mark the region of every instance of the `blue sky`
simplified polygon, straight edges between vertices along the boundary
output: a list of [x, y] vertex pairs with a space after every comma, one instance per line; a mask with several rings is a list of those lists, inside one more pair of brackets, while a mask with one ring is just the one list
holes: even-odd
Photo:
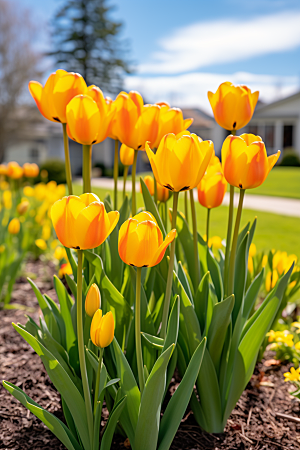
[[[215, 91], [222, 81], [246, 84], [254, 90], [260, 90], [262, 100], [271, 101], [295, 92], [300, 89], [300, 0], [212, 0], [208, 1], [194, 0], [109, 0], [116, 6], [113, 17], [124, 22], [122, 37], [130, 40], [130, 59], [135, 62], [136, 72], [125, 79], [125, 88], [139, 90], [149, 102], [168, 101], [174, 106], [198, 106], [208, 111], [207, 90]], [[63, 0], [14, 0], [19, 4], [31, 10], [35, 21], [39, 25], [40, 45], [47, 46], [49, 42], [47, 23]]]

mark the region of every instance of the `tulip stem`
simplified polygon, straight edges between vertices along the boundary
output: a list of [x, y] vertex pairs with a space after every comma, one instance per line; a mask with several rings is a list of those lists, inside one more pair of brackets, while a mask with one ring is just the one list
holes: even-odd
[[200, 282], [200, 268], [198, 250], [198, 240], [197, 225], [196, 212], [194, 198], [194, 193], [192, 188], [190, 191], [190, 198], [191, 210], [192, 218], [193, 234], [194, 254], [194, 258], [196, 274], [196, 284], [195, 288], [197, 288]]
[[138, 150], [134, 150], [134, 158], [132, 168], [132, 216], [136, 215], [136, 172], [137, 162]]
[[164, 207], [165, 211], [164, 212], [165, 228], [166, 234], [168, 233], [168, 205], [166, 200], [164, 203]]
[[113, 172], [114, 176], [114, 209], [117, 210], [117, 200], [118, 188], [117, 186], [119, 169], [118, 165], [119, 163], [118, 156], [118, 152], [119, 142], [117, 138], [115, 141], [114, 161], [114, 168]]
[[136, 292], [135, 315], [135, 331], [136, 351], [137, 363], [139, 383], [141, 394], [142, 394], [144, 389], [145, 383], [144, 378], [143, 361], [141, 341], [141, 311], [140, 307], [141, 291], [141, 272], [142, 268], [137, 266], [136, 281]]
[[92, 145], [84, 145], [82, 146], [83, 152], [83, 169], [82, 173], [83, 177], [83, 193], [91, 193], [91, 169], [92, 149]]
[[100, 377], [101, 373], [102, 363], [103, 359], [103, 355], [104, 349], [102, 348], [100, 348], [99, 359], [97, 373], [95, 389], [94, 404], [94, 417], [96, 416], [96, 412], [99, 394]]
[[78, 250], [78, 257], [77, 280], [77, 333], [78, 347], [80, 368], [83, 388], [84, 396], [87, 418], [90, 441], [91, 449], [93, 445], [93, 418], [91, 398], [90, 393], [87, 374], [85, 356], [84, 342], [83, 329], [83, 318], [82, 295], [82, 258], [83, 260], [82, 250]]
[[229, 274], [229, 286], [228, 291], [229, 295], [233, 294], [234, 292], [234, 283], [235, 267], [236, 253], [238, 237], [240, 223], [242, 211], [243, 202], [245, 191], [245, 189], [240, 189], [240, 192], [238, 208], [235, 225], [233, 237], [230, 257]]
[[65, 164], [65, 171], [68, 189], [68, 194], [71, 195], [73, 194], [72, 181], [72, 177], [70, 160], [69, 149], [69, 142], [66, 128], [67, 124], [63, 123], [62, 125], [63, 129], [63, 140], [64, 144]]
[[154, 178], [154, 200], [156, 207], [158, 203], [157, 194], [157, 182], [155, 176]]
[[[174, 265], [175, 249], [175, 238], [171, 244], [170, 257], [168, 273], [165, 298], [164, 301], [163, 311], [162, 322], [160, 333], [160, 337], [164, 339], [166, 338], [167, 323], [169, 311], [171, 295], [172, 288], [173, 274]], [[173, 202], [172, 221], [172, 225], [171, 229], [176, 229], [176, 222], [177, 214], [178, 200], [179, 192], [173, 192]]]
[[125, 166], [124, 168], [123, 179], [123, 201], [125, 200], [126, 190], [126, 181], [128, 173], [129, 166]]
[[210, 213], [211, 209], [209, 208], [207, 208], [207, 214], [206, 229], [206, 237], [207, 247], [208, 245], [209, 237], [209, 233], [210, 217]]
[[186, 190], [184, 193], [184, 197], [185, 213], [185, 218], [188, 225], [189, 225], [188, 214], [188, 193]]
[[230, 186], [230, 199], [229, 208], [228, 225], [227, 230], [226, 247], [225, 252], [224, 273], [224, 290], [226, 297], [227, 295], [228, 287], [228, 283], [229, 261], [230, 254], [231, 238], [232, 233], [233, 215], [234, 193], [234, 186]]

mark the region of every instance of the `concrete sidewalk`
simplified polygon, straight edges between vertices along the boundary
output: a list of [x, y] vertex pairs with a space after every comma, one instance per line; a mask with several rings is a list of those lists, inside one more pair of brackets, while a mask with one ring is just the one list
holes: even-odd
[[[244, 208], [247, 209], [256, 210], [288, 216], [299, 217], [300, 219], [300, 200], [281, 197], [277, 197], [257, 195], [252, 195], [250, 190], [246, 192], [244, 200]], [[92, 179], [92, 185], [99, 188], [108, 189], [114, 189], [114, 183], [113, 179], [105, 178]], [[224, 198], [223, 205], [229, 205], [229, 193], [226, 193]], [[118, 179], [118, 190], [123, 190], [123, 181]], [[131, 181], [126, 181], [126, 190], [131, 192]], [[239, 194], [235, 192], [234, 206], [237, 207]], [[136, 182], [136, 191], [139, 192], [140, 190], [139, 182]], [[82, 184], [82, 180], [80, 179], [75, 180], [78, 184]], [[195, 199], [197, 199], [197, 193], [195, 188], [194, 193]]]

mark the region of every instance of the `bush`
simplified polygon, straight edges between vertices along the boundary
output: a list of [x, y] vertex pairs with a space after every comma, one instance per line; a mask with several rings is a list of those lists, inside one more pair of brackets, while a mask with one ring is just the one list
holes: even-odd
[[[57, 182], [57, 184], [65, 184], [66, 182], [65, 169], [65, 162], [59, 159], [49, 159], [44, 162], [40, 167], [40, 173], [38, 182], [39, 181], [52, 181], [52, 180]], [[42, 179], [41, 177], [41, 173], [44, 169], [48, 172], [48, 176], [47, 180]]]
[[285, 149], [280, 163], [280, 166], [285, 166], [300, 167], [300, 159], [298, 155], [293, 148], [287, 148], [289, 149]]

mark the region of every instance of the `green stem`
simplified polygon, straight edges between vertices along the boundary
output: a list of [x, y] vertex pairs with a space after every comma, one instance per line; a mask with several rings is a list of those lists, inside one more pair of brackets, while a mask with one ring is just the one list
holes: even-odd
[[166, 233], [168, 233], [168, 205], [166, 200], [164, 203], [164, 207], [165, 211], [164, 212], [165, 228]]
[[144, 379], [143, 360], [142, 352], [141, 337], [141, 311], [140, 307], [141, 291], [141, 272], [142, 268], [137, 266], [136, 283], [136, 292], [135, 315], [135, 331], [136, 351], [137, 363], [139, 383], [141, 394], [142, 394], [144, 389], [145, 383]]
[[85, 358], [84, 340], [83, 331], [83, 318], [82, 295], [82, 250], [78, 250], [78, 257], [77, 280], [77, 333], [78, 347], [80, 368], [83, 388], [86, 411], [90, 441], [91, 449], [93, 445], [93, 417], [91, 399], [88, 381]]
[[233, 218], [234, 196], [234, 186], [230, 186], [230, 199], [229, 208], [228, 225], [227, 230], [226, 247], [225, 252], [224, 273], [224, 291], [226, 296], [227, 296], [228, 290], [228, 280], [229, 264], [230, 252], [231, 240], [232, 230]]
[[230, 295], [234, 293], [234, 281], [235, 267], [236, 253], [238, 236], [241, 217], [242, 211], [243, 202], [245, 191], [245, 189], [240, 189], [240, 192], [238, 208], [235, 225], [233, 237], [230, 257], [229, 274], [229, 283], [228, 294]]
[[114, 176], [114, 209], [117, 210], [117, 198], [118, 190], [117, 186], [118, 178], [118, 174], [119, 170], [118, 166], [119, 162], [118, 157], [118, 150], [119, 142], [116, 138], [115, 143], [114, 162], [114, 168], [113, 172]]
[[186, 190], [184, 193], [184, 197], [185, 213], [185, 218], [188, 225], [189, 225], [188, 212], [188, 193]]
[[82, 146], [83, 152], [83, 174], [82, 172], [83, 178], [83, 193], [91, 193], [91, 169], [92, 149], [92, 145], [84, 145]]
[[136, 215], [136, 170], [137, 162], [138, 150], [134, 150], [134, 158], [132, 168], [132, 216]]
[[198, 240], [197, 225], [196, 212], [194, 198], [194, 193], [192, 188], [190, 191], [190, 198], [191, 210], [192, 218], [193, 234], [194, 254], [194, 259], [196, 274], [196, 286], [197, 288], [200, 282], [200, 268], [198, 250]]
[[[164, 339], [166, 337], [167, 323], [168, 316], [171, 296], [173, 276], [174, 263], [175, 251], [175, 238], [171, 244], [170, 257], [168, 273], [167, 281], [166, 290], [163, 309], [162, 324], [160, 332], [160, 337]], [[178, 200], [179, 192], [173, 192], [173, 200], [172, 223], [172, 229], [176, 228], [177, 209], [178, 205]]]
[[206, 232], [207, 244], [208, 246], [209, 237], [209, 233], [210, 217], [210, 213], [211, 209], [209, 208], [207, 208], [207, 215], [206, 228]]
[[154, 200], [156, 207], [158, 202], [157, 197], [157, 182], [155, 176], [154, 178]]
[[128, 173], [129, 166], [125, 166], [124, 168], [123, 181], [123, 201], [124, 201], [126, 193], [126, 181]]
[[69, 196], [73, 194], [72, 181], [71, 165], [70, 161], [69, 148], [69, 144], [67, 132], [67, 128], [66, 130], [67, 124], [65, 123], [62, 124], [63, 128], [63, 138], [64, 144], [65, 164], [65, 170], [67, 183]]
[[95, 389], [94, 404], [94, 417], [96, 416], [97, 402], [98, 402], [99, 392], [100, 379], [101, 371], [103, 356], [104, 349], [102, 348], [98, 349], [100, 350], [98, 366], [97, 373]]

